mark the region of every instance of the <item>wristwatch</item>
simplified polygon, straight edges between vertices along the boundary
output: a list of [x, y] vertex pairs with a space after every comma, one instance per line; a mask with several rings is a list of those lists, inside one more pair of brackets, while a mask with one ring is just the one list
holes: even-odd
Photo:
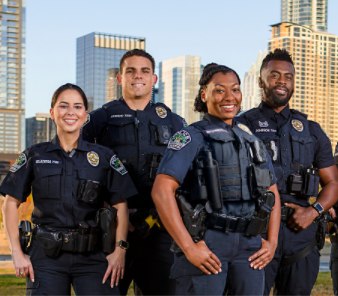
[[320, 215], [324, 212], [324, 208], [322, 206], [319, 202], [316, 202], [311, 205], [319, 214]]
[[121, 240], [118, 242], [116, 242], [116, 246], [121, 248], [125, 250], [127, 250], [129, 247], [129, 243], [125, 241]]

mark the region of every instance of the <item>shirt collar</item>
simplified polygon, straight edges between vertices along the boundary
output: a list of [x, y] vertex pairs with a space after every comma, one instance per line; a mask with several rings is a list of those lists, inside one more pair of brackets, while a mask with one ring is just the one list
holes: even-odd
[[206, 113], [203, 118], [203, 120], [209, 121], [216, 124], [217, 125], [223, 128], [224, 129], [228, 129], [232, 127], [230, 125], [226, 123], [218, 117], [212, 115], [208, 113]]
[[[61, 146], [57, 135], [53, 138], [53, 139], [49, 144], [46, 150], [46, 152], [48, 152], [56, 150], [63, 150]], [[80, 135], [78, 142], [78, 146], [76, 149], [76, 150], [87, 151], [91, 151], [91, 150], [88, 146], [87, 142], [82, 139], [82, 135]]]
[[[154, 103], [151, 99], [146, 106], [144, 110], [147, 109], [147, 108], [152, 106], [153, 104], [154, 106]], [[125, 101], [123, 97], [122, 97], [118, 100], [124, 103], [122, 104], [126, 104], [124, 105], [127, 106], [130, 110], [130, 108], [126, 102]], [[133, 109], [132, 111], [134, 111]]]
[[[268, 119], [272, 119], [275, 120], [275, 115], [278, 113], [265, 102], [263, 100], [259, 106], [259, 110], [260, 109], [262, 114]], [[285, 119], [288, 119], [290, 115], [290, 108], [288, 103], [285, 108], [278, 114], [282, 115]]]

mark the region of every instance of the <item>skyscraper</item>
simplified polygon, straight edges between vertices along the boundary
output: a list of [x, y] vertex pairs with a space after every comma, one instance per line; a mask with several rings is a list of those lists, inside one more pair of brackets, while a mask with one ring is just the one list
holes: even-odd
[[106, 102], [107, 102], [118, 99], [122, 96], [122, 87], [117, 81], [116, 77], [119, 72], [119, 69], [117, 68], [110, 68], [112, 69], [108, 69], [108, 76], [106, 82]]
[[261, 90], [258, 84], [258, 80], [260, 76], [260, 68], [263, 60], [268, 53], [266, 50], [262, 52], [260, 51], [258, 56], [256, 62], [251, 65], [249, 72], [246, 72], [244, 78], [242, 85], [242, 107], [243, 111], [245, 111], [258, 106], [260, 104], [262, 96], [261, 95]]
[[272, 36], [268, 44], [268, 50], [272, 51], [276, 48], [284, 48], [288, 50], [293, 58], [296, 73], [293, 98], [290, 102], [291, 107], [308, 114], [310, 120], [317, 121], [326, 132], [331, 140], [333, 146], [338, 142], [338, 103], [337, 99], [338, 95], [338, 40], [337, 36], [321, 31], [314, 31], [309, 27], [291, 23], [279, 23], [272, 26]]
[[200, 119], [199, 113], [194, 113], [194, 102], [199, 90], [199, 86], [198, 84], [201, 74], [201, 60], [199, 56], [193, 56], [185, 55], [160, 62], [159, 67], [159, 92], [158, 90], [159, 101], [167, 105], [174, 112], [185, 118], [188, 124], [192, 123]]
[[35, 117], [27, 118], [26, 119], [26, 147], [29, 147], [35, 144], [43, 142], [51, 141], [54, 137], [56, 134], [56, 127], [53, 126], [53, 122], [50, 117], [49, 113], [45, 114], [41, 113], [37, 113]]
[[25, 25], [26, 5], [25, 0], [0, 0], [1, 26], [1, 36], [0, 41], [1, 45], [0, 90], [0, 160], [11, 160], [17, 156], [25, 147], [25, 54]]
[[93, 32], [87, 35], [77, 38], [77, 56], [76, 79], [76, 84], [82, 88], [88, 97], [89, 105], [89, 111], [100, 107], [105, 104], [108, 98], [114, 97], [113, 92], [110, 91], [112, 88], [109, 77], [111, 77], [112, 72], [116, 73], [119, 69], [119, 62], [124, 53], [128, 51], [136, 48], [145, 50], [145, 38]]
[[282, 7], [281, 16], [282, 22], [289, 22], [296, 23], [301, 25], [308, 26], [315, 31], [327, 31], [328, 0], [282, 0]]

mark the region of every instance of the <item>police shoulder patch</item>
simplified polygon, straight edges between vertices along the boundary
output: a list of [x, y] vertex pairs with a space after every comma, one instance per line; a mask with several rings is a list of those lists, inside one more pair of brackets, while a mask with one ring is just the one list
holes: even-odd
[[116, 155], [113, 155], [110, 161], [110, 166], [122, 175], [126, 174], [127, 172], [127, 171], [123, 164], [120, 160]]
[[238, 127], [247, 133], [251, 135], [252, 135], [252, 133], [248, 127], [246, 125], [242, 124], [238, 124]]
[[95, 167], [98, 166], [99, 162], [99, 156], [96, 152], [92, 151], [87, 153], [87, 159], [89, 163], [90, 164]]
[[165, 108], [161, 107], [157, 107], [155, 108], [157, 115], [161, 118], [165, 118], [167, 115], [167, 110]]
[[191, 142], [191, 137], [190, 135], [187, 131], [183, 130], [182, 130], [175, 133], [170, 140], [168, 145], [168, 149], [177, 150], [177, 151], [180, 150], [186, 146]]
[[25, 154], [26, 153], [21, 153], [19, 157], [17, 158], [15, 162], [12, 166], [9, 171], [14, 173], [27, 163], [27, 158]]

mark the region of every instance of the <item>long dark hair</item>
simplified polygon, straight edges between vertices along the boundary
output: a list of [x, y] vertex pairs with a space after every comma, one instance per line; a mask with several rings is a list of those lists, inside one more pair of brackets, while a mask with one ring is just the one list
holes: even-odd
[[207, 113], [208, 111], [206, 103], [202, 101], [201, 96], [201, 90], [206, 88], [208, 84], [212, 78], [214, 74], [219, 73], [221, 73], [226, 74], [231, 72], [235, 74], [238, 80], [240, 86], [241, 82], [241, 81], [237, 73], [232, 69], [226, 66], [217, 64], [218, 63], [212, 63], [208, 64], [204, 67], [202, 75], [199, 82], [200, 88], [198, 94], [195, 99], [194, 106], [194, 111], [196, 111], [202, 113]]
[[73, 90], [77, 91], [80, 95], [82, 97], [85, 109], [86, 110], [88, 110], [88, 100], [84, 92], [79, 86], [69, 83], [68, 83], [61, 86], [54, 92], [51, 103], [51, 108], [54, 108], [58, 98], [63, 91], [68, 90]]

